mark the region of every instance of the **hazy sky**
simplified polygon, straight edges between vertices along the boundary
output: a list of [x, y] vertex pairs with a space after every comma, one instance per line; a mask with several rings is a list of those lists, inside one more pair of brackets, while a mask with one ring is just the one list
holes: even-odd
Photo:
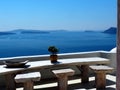
[[0, 31], [10, 30], [17, 29], [28, 29], [47, 30], [65, 29], [70, 30], [102, 30], [106, 29], [110, 27], [116, 27], [117, 21], [117, 0], [0, 0]]

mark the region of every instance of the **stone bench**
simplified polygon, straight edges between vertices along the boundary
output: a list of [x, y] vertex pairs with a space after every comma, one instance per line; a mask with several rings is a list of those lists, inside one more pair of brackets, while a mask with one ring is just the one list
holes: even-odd
[[58, 79], [58, 86], [59, 90], [67, 90], [67, 87], [68, 83], [67, 85], [68, 77], [69, 76], [70, 76], [74, 75], [75, 71], [71, 69], [61, 69], [57, 70], [52, 70], [52, 71]]
[[16, 83], [23, 83], [24, 85], [24, 90], [33, 90], [33, 84], [35, 81], [39, 81], [41, 77], [40, 72], [34, 72], [30, 73], [20, 74], [16, 75], [15, 80]]
[[99, 89], [104, 89], [106, 85], [106, 73], [109, 73], [113, 71], [114, 69], [108, 66], [103, 65], [100, 65], [96, 66], [89, 66], [91, 70], [93, 70], [95, 73], [95, 80], [96, 88]]

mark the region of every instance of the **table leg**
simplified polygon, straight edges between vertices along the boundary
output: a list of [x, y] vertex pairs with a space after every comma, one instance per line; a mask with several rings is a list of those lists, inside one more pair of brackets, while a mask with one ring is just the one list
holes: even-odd
[[6, 81], [6, 90], [16, 90], [14, 78], [16, 76], [13, 74], [7, 74], [5, 75]]
[[82, 66], [77, 66], [78, 68], [81, 72], [81, 82], [83, 83], [87, 83], [89, 80], [89, 65], [80, 65]]

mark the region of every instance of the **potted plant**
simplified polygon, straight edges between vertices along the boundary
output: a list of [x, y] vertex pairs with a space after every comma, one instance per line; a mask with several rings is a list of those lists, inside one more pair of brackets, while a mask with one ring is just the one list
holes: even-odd
[[51, 63], [53, 63], [57, 62], [58, 57], [57, 53], [59, 52], [58, 48], [57, 48], [54, 46], [49, 46], [48, 49], [49, 52], [51, 53], [50, 56]]

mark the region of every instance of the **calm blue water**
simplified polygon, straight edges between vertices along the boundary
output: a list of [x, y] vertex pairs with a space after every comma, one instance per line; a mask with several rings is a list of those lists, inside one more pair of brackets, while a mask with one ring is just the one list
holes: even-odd
[[54, 45], [58, 47], [60, 51], [59, 53], [77, 52], [89, 51], [104, 50], [108, 51], [115, 47], [116, 47], [116, 35], [108, 34], [97, 32], [82, 32], [64, 31], [58, 32], [60, 31], [56, 32], [52, 32], [44, 34], [21, 34], [5, 35], [1, 35], [0, 38], [0, 58], [3, 57], [8, 57], [21, 56], [32, 55], [36, 55], [49, 54], [49, 51], [48, 53], [47, 49], [50, 45]]

